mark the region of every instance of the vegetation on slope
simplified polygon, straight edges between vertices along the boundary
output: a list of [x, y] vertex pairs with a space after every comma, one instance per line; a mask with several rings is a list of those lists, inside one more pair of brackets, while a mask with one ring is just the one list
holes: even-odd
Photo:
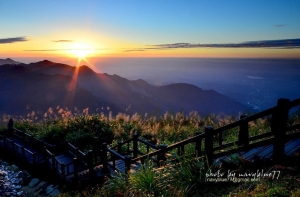
[[[41, 121], [37, 121], [35, 113], [30, 113], [26, 118], [22, 117], [14, 117], [15, 124], [15, 128], [25, 131], [41, 139], [54, 143], [61, 143], [67, 140], [84, 149], [88, 149], [91, 143], [99, 143], [104, 142], [113, 143], [131, 138], [132, 134], [135, 133], [148, 140], [156, 140], [158, 144], [170, 144], [187, 138], [194, 135], [196, 131], [203, 131], [205, 126], [212, 126], [217, 128], [235, 121], [235, 116], [216, 115], [212, 114], [205, 117], [200, 117], [195, 111], [186, 116], [182, 113], [165, 113], [164, 116], [158, 117], [135, 114], [131, 116], [124, 114], [119, 114], [114, 117], [101, 114], [89, 114], [87, 109], [80, 113], [58, 108], [54, 109], [50, 108]], [[131, 173], [126, 177], [120, 175], [116, 175], [107, 179], [104, 185], [95, 185], [88, 187], [79, 187], [75, 190], [67, 190], [59, 196], [154, 196], [299, 196], [300, 179], [299, 168], [295, 167], [286, 168], [281, 166], [273, 167], [282, 172], [280, 179], [276, 180], [264, 179], [255, 182], [233, 183], [213, 183], [205, 181], [206, 175], [210, 169], [205, 169], [203, 161], [193, 158], [186, 157], [185, 159], [179, 158], [181, 164], [174, 166], [168, 166], [164, 168], [154, 170], [153, 166], [151, 162], [146, 163], [139, 172]], [[249, 123], [250, 136], [267, 132], [270, 128], [270, 119], [267, 117]], [[230, 141], [236, 138], [236, 130], [234, 129], [227, 132], [224, 137], [224, 141]], [[294, 113], [289, 120], [289, 124], [300, 123], [299, 113]], [[13, 117], [7, 116], [2, 116], [2, 133], [6, 130], [6, 122]], [[236, 168], [238, 170], [248, 170], [241, 162]], [[273, 166], [265, 166], [266, 171]]]
[[[199, 116], [197, 112], [192, 112], [187, 115], [183, 113], [177, 113], [175, 114], [166, 112], [163, 116], [159, 117], [135, 114], [131, 116], [124, 114], [119, 114], [114, 117], [110, 114], [107, 116], [102, 113], [98, 114], [89, 114], [89, 110], [85, 109], [81, 114], [79, 111], [72, 112], [69, 110], [57, 107], [56, 109], [50, 108], [48, 110], [44, 115], [44, 119], [37, 118], [41, 115], [34, 112], [29, 113], [26, 117], [14, 117], [14, 127], [30, 134], [36, 137], [52, 143], [61, 143], [67, 140], [71, 141], [73, 143], [79, 143], [83, 145], [91, 140], [97, 140], [110, 143], [114, 141], [125, 140], [131, 137], [133, 133], [137, 133], [140, 136], [148, 140], [156, 138], [158, 144], [159, 143], [170, 144], [187, 138], [194, 135], [196, 131], [203, 131], [205, 126], [210, 126], [219, 127], [235, 121], [235, 116], [215, 115], [213, 114], [203, 118]], [[8, 121], [11, 117], [5, 114], [2, 118], [2, 125], [4, 130]]]

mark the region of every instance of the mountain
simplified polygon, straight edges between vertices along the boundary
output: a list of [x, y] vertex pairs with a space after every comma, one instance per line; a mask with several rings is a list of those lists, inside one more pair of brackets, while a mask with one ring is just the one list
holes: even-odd
[[73, 75], [74, 69], [74, 67], [64, 64], [59, 63], [55, 63], [48, 60], [43, 60], [43, 61], [27, 64], [26, 67], [27, 68], [35, 72], [42, 73], [50, 75], [60, 74], [69, 75]]
[[[0, 84], [1, 91], [8, 96], [0, 97], [0, 105], [12, 106], [16, 102], [15, 112], [25, 105], [34, 106], [42, 110], [49, 108], [47, 107], [57, 105], [70, 107], [88, 107], [91, 109], [107, 109], [102, 106], [109, 106], [114, 113], [125, 112], [129, 114], [136, 113], [151, 113], [154, 115], [159, 115], [168, 111], [174, 112], [183, 111], [188, 112], [193, 111], [197, 111], [202, 115], [206, 115], [210, 113], [220, 113], [231, 114], [245, 111], [247, 107], [227, 97], [212, 90], [203, 90], [196, 86], [188, 84], [180, 83], [162, 86], [154, 86], [141, 79], [137, 80], [131, 80], [115, 75], [109, 75], [105, 73], [97, 73], [87, 66], [75, 67], [46, 60], [28, 64], [22, 64], [17, 66], [11, 65], [4, 65], [0, 67]], [[22, 97], [17, 99], [13, 97], [21, 93]], [[71, 94], [73, 96], [72, 102], [69, 100]], [[6, 108], [1, 111], [10, 111]]]
[[162, 113], [166, 111], [173, 111], [175, 112], [183, 110], [187, 112], [197, 110], [200, 114], [205, 115], [211, 113], [218, 113], [223, 112], [227, 114], [231, 114], [234, 112], [241, 112], [248, 108], [240, 103], [234, 101], [227, 97], [212, 90], [203, 90], [196, 86], [188, 84], [175, 84], [163, 86], [155, 86], [150, 84], [143, 80], [135, 80], [131, 81], [116, 75], [109, 75], [105, 73], [95, 73], [93, 70], [86, 66], [74, 67], [68, 65], [51, 62], [44, 60], [44, 61], [28, 64], [27, 68], [33, 71], [46, 74], [53, 74], [51, 75], [62, 74], [72, 76], [82, 87], [90, 91], [97, 97], [110, 102], [114, 103], [123, 110], [129, 113], [147, 113], [151, 112]]
[[83, 88], [72, 79], [72, 77], [65, 75], [48, 75], [34, 72], [21, 65], [2, 65], [0, 68], [0, 90], [1, 94], [0, 99], [0, 114], [22, 115], [30, 113], [33, 111], [38, 112], [46, 112], [50, 107], [55, 108], [59, 107], [65, 109], [74, 110], [75, 106], [81, 113], [84, 108], [89, 108], [92, 113], [97, 109], [98, 112], [108, 112], [107, 107], [108, 107], [112, 110], [121, 110], [110, 103], [102, 101], [87, 90]]
[[22, 63], [13, 60], [9, 58], [5, 59], [0, 59], [0, 65], [9, 64], [20, 64]]

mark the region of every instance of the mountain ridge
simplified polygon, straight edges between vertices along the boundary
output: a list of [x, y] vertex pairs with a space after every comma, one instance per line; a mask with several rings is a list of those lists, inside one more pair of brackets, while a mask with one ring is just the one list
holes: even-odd
[[[231, 114], [245, 111], [247, 107], [213, 90], [204, 90], [194, 85], [182, 83], [178, 83], [162, 86], [154, 86], [141, 79], [135, 80], [129, 80], [117, 75], [110, 75], [106, 73], [96, 73], [89, 67], [84, 65], [79, 67], [70, 66], [70, 65], [52, 62], [48, 60], [27, 64], [18, 65], [27, 69], [27, 72], [31, 73], [47, 75], [53, 77], [52, 81], [63, 76], [71, 77], [68, 82], [64, 81], [64, 83], [70, 83], [88, 92], [87, 95], [92, 95], [94, 99], [106, 103], [110, 103], [118, 112], [135, 113], [153, 113], [162, 114], [168, 111], [178, 112], [183, 110], [187, 112], [193, 111], [197, 111], [202, 115], [206, 115], [210, 113], [223, 113], [231, 115]], [[37, 85], [40, 81], [36, 81]], [[44, 88], [47, 89], [46, 85]], [[54, 91], [52, 86], [52, 91]]]
[[113, 110], [120, 110], [111, 103], [102, 101], [103, 100], [97, 98], [91, 93], [78, 84], [69, 76], [61, 74], [53, 75], [42, 74], [33, 72], [23, 66], [9, 65], [2, 65], [0, 68], [0, 89], [1, 93], [0, 100], [0, 114], [25, 115], [32, 112], [32, 111], [44, 113], [50, 108], [55, 108], [59, 106], [65, 109], [72, 110], [76, 108], [80, 111], [87, 108], [90, 108], [92, 112], [98, 108], [103, 109], [98, 112], [109, 112], [105, 109], [108, 107]]
[[7, 59], [0, 59], [0, 66], [6, 64], [21, 64], [21, 62], [19, 62], [15, 61], [10, 58], [5, 58]]

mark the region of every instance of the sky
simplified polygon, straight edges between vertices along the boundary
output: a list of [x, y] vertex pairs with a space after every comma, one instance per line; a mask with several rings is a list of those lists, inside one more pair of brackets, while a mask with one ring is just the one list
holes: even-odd
[[234, 58], [300, 58], [300, 0], [294, 0], [181, 0], [62, 0], [42, 1], [38, 0], [0, 0], [0, 58], [53, 57], [77, 58], [98, 57], [183, 57]]

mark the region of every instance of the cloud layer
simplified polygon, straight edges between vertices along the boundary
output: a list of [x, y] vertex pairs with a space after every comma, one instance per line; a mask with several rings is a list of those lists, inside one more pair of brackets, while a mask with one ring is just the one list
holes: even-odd
[[252, 41], [249, 41], [241, 43], [218, 44], [198, 44], [182, 43], [168, 44], [152, 45], [153, 47], [168, 48], [198, 48], [202, 47], [215, 48], [293, 48], [297, 47], [296, 48], [300, 47], [300, 38], [298, 39], [294, 39], [274, 40]]
[[60, 40], [55, 40], [52, 42], [73, 42], [73, 40], [67, 40], [64, 39]]
[[48, 52], [63, 51], [77, 51], [88, 50], [97, 51], [108, 50], [105, 48], [95, 48], [97, 49], [89, 48], [76, 49], [68, 48], [62, 49], [64, 48], [60, 49], [36, 49], [22, 50], [25, 51], [34, 51], [39, 52], [37, 51], [44, 52]]
[[173, 49], [194, 48], [262, 48], [287, 49], [291, 49], [300, 48], [300, 38], [296, 38], [298, 39], [292, 39], [272, 40], [250, 41], [239, 43], [217, 44], [203, 44], [197, 43], [199, 44], [183, 43], [163, 44], [153, 45], [149, 45], [145, 48], [141, 48], [126, 50], [124, 52], [140, 51], [151, 50], [158, 50]]
[[27, 37], [22, 36], [24, 37], [19, 37], [7, 38], [3, 38], [1, 39], [0, 37], [0, 44], [4, 44], [11, 43], [20, 42], [29, 41], [25, 38]]

